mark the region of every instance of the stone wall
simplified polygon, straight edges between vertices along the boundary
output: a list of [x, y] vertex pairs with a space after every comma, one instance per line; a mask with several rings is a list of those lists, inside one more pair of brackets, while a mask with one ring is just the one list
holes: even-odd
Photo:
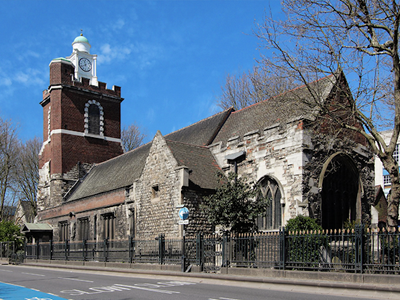
[[182, 203], [180, 188], [180, 181], [177, 170], [177, 163], [160, 132], [158, 132], [154, 139], [141, 176], [136, 185], [135, 192], [136, 212], [137, 220], [136, 225], [138, 238], [153, 239], [161, 234], [165, 234], [166, 238], [180, 236], [180, 229], [178, 223], [178, 211], [177, 206]]
[[232, 137], [225, 147], [220, 143], [209, 146], [216, 157], [218, 162], [226, 173], [234, 171], [234, 167], [225, 158], [227, 155], [241, 151], [244, 151], [246, 156], [244, 160], [238, 163], [238, 172], [239, 176], [245, 176], [249, 181], [256, 182], [260, 180], [263, 176], [270, 176], [279, 183], [282, 191], [282, 201], [283, 223], [298, 214], [299, 204], [304, 201], [302, 192], [303, 160], [303, 134], [302, 121], [294, 121], [287, 124], [277, 124], [266, 129], [262, 132], [251, 132], [245, 135], [242, 141], [239, 137]]
[[322, 202], [320, 176], [323, 171], [324, 163], [335, 154], [342, 153], [349, 156], [355, 164], [360, 177], [361, 187], [360, 193], [361, 215], [361, 221], [365, 224], [370, 224], [371, 220], [370, 209], [375, 197], [374, 182], [374, 157], [367, 147], [363, 146], [343, 137], [339, 139], [337, 137], [320, 134], [309, 134], [311, 144], [307, 152], [307, 159], [304, 168], [303, 193], [305, 198], [308, 199], [308, 207], [310, 216], [316, 219], [320, 224], [321, 220], [321, 206]]
[[321, 198], [320, 177], [324, 163], [332, 155], [338, 152], [342, 152], [349, 156], [354, 162], [360, 175], [361, 188], [358, 208], [362, 221], [366, 224], [370, 224], [370, 206], [374, 198], [374, 190], [373, 157], [367, 147], [345, 137], [318, 133], [318, 125], [311, 128], [301, 120], [294, 120], [285, 124], [277, 124], [266, 129], [262, 132], [251, 132], [242, 137], [232, 137], [225, 146], [220, 143], [209, 146], [225, 173], [234, 172], [234, 165], [228, 162], [225, 156], [242, 151], [245, 151], [245, 159], [238, 161], [238, 176], [245, 176], [249, 181], [257, 182], [264, 176], [269, 176], [278, 182], [282, 193], [282, 225], [299, 214], [316, 218], [320, 223], [321, 217]]

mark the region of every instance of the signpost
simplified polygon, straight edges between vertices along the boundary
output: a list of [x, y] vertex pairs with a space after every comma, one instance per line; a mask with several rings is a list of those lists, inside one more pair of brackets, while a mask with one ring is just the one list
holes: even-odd
[[178, 214], [180, 219], [179, 222], [179, 224], [183, 226], [182, 247], [182, 272], [185, 272], [185, 224], [186, 226], [189, 222], [188, 218], [189, 216], [189, 211], [186, 207], [182, 206], [184, 207], [177, 207], [180, 208], [180, 209]]

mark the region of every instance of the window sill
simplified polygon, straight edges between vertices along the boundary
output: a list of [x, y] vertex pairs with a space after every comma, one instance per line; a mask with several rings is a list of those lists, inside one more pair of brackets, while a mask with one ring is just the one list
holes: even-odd
[[93, 138], [100, 139], [104, 140], [105, 138], [105, 136], [104, 135], [100, 135], [88, 133], [84, 133], [84, 137], [88, 137]]

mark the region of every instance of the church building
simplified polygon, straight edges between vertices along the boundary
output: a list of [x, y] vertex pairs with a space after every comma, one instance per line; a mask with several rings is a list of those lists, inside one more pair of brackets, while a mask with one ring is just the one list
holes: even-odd
[[[182, 227], [179, 223], [178, 208], [184, 206], [189, 209], [189, 223], [186, 227], [186, 235], [193, 236], [198, 232], [211, 233], [215, 230], [200, 209], [203, 197], [215, 191], [218, 185], [216, 174], [219, 170], [226, 173], [234, 172], [260, 185], [263, 193], [272, 200], [265, 214], [258, 219], [259, 231], [277, 230], [289, 220], [299, 214], [313, 217], [325, 228], [342, 228], [346, 221], [361, 220], [368, 225], [370, 221], [370, 203], [374, 198], [374, 160], [363, 137], [344, 130], [336, 125], [332, 113], [358, 127], [353, 115], [347, 112], [351, 99], [344, 76], [341, 72], [240, 110], [228, 109], [167, 135], [157, 132], [152, 141], [124, 154], [121, 144], [121, 87], [115, 86], [109, 89], [106, 83], [97, 80], [96, 55], [90, 54], [91, 45], [82, 34], [72, 42], [73, 53], [68, 57], [53, 59], [50, 64], [50, 85], [43, 93], [43, 144], [40, 154], [37, 223], [44, 224], [53, 230], [48, 238], [57, 241], [102, 240], [106, 238], [115, 240], [128, 238], [153, 239], [162, 233], [167, 238], [182, 237]], [[316, 97], [321, 101], [330, 101], [332, 109], [339, 102], [341, 109], [323, 113], [313, 101]]]

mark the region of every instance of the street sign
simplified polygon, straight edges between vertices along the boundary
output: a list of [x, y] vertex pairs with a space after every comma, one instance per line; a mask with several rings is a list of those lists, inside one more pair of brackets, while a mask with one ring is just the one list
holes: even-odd
[[178, 224], [181, 225], [185, 225], [189, 224], [189, 220], [187, 219], [185, 220], [179, 220]]
[[189, 214], [189, 210], [185, 207], [184, 207], [180, 209], [179, 212], [179, 216], [181, 220], [185, 220], [188, 219]]

